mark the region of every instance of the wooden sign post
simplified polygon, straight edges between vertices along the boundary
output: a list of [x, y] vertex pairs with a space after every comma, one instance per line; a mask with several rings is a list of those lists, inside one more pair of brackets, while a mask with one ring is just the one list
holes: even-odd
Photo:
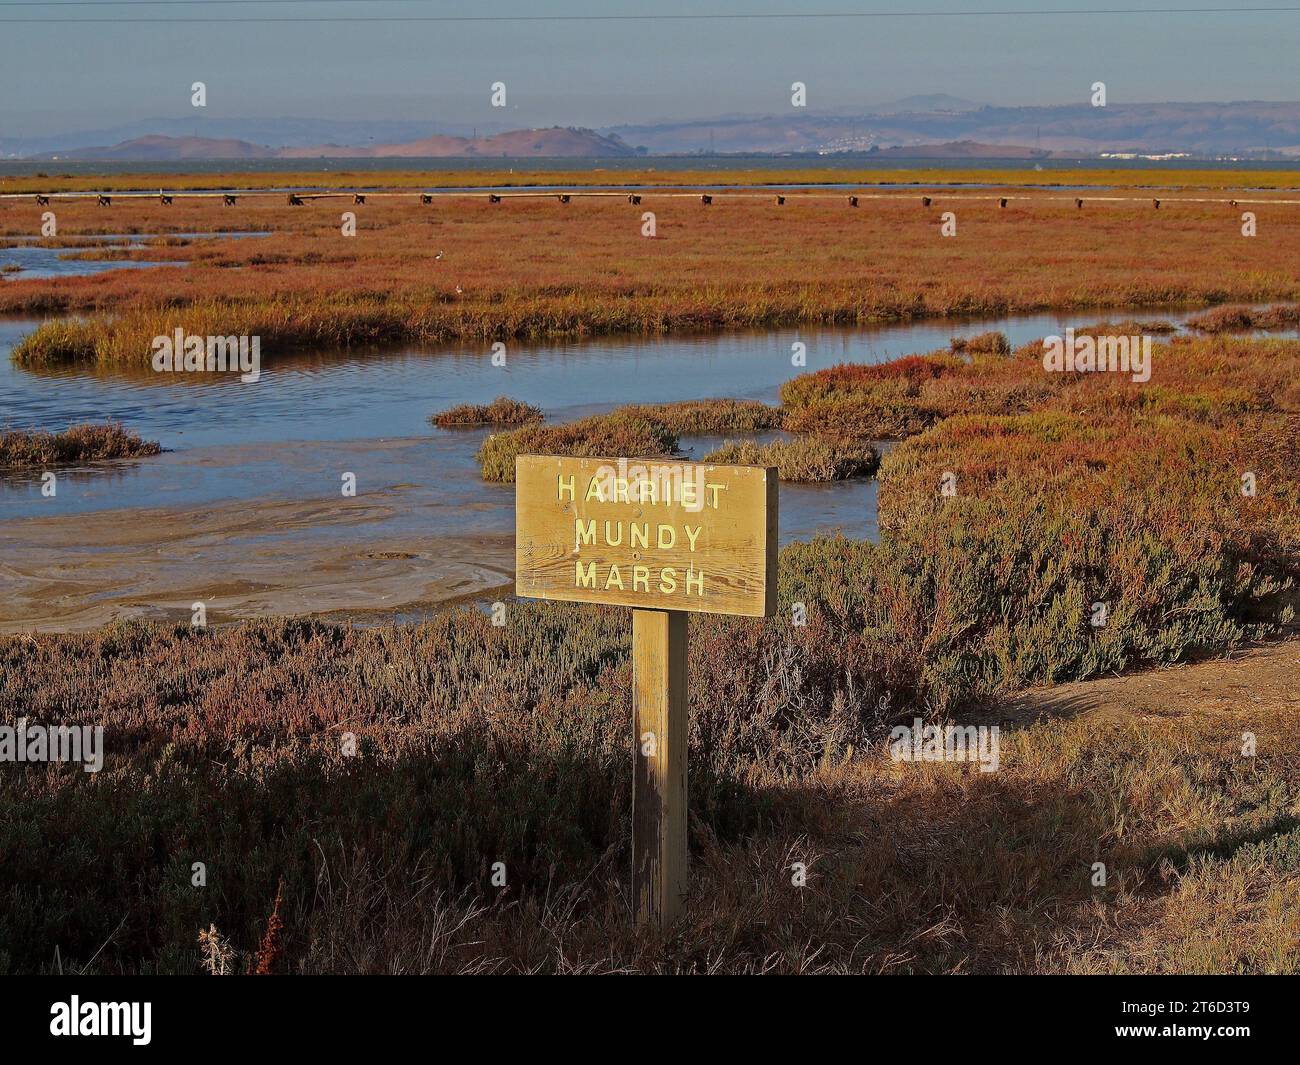
[[678, 915], [687, 885], [687, 615], [694, 612], [763, 617], [776, 610], [778, 479], [775, 468], [715, 465], [665, 460], [519, 456], [516, 465], [516, 593], [524, 597], [633, 607], [634, 786], [633, 791], [633, 895], [638, 922], [667, 927]]

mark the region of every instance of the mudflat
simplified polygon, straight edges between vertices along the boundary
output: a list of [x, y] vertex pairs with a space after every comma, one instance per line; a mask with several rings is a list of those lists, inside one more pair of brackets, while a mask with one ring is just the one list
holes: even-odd
[[376, 534], [369, 530], [391, 516], [397, 503], [380, 492], [356, 499], [250, 501], [240, 505], [115, 510], [1, 522], [0, 530], [0, 632], [86, 630], [127, 616], [188, 622], [195, 602], [204, 602], [209, 623], [276, 614], [391, 613], [441, 605], [497, 590], [508, 595], [513, 575], [513, 537], [497, 534], [427, 537]]

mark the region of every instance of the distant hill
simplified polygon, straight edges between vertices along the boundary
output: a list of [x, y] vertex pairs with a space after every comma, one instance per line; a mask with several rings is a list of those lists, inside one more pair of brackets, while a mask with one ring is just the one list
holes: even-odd
[[198, 137], [173, 137], [157, 135], [147, 135], [113, 145], [82, 148], [33, 156], [38, 159], [176, 161], [214, 159], [255, 159], [275, 157], [276, 152], [272, 149], [236, 139], [218, 139]]
[[361, 146], [327, 144], [312, 146], [272, 148], [237, 139], [148, 135], [109, 146], [95, 146], [43, 153], [29, 158], [56, 160], [123, 160], [172, 162], [176, 161], [261, 159], [421, 157], [447, 158], [460, 157], [561, 157], [588, 158], [633, 156], [636, 152], [614, 135], [603, 135], [587, 129], [556, 127], [549, 129], [511, 131], [478, 138], [435, 135], [418, 140], [388, 144]]
[[[862, 113], [809, 113], [804, 111], [618, 126], [599, 130], [560, 127], [465, 134], [467, 129], [440, 122], [441, 134], [414, 136], [419, 127], [391, 121], [332, 123], [303, 119], [221, 120], [203, 126], [217, 137], [184, 136], [174, 121], [159, 120], [158, 130], [116, 141], [82, 131], [63, 143], [44, 137], [38, 147], [22, 139], [0, 137], [0, 152], [32, 159], [176, 161], [210, 159], [437, 157], [442, 158], [613, 158], [644, 154], [770, 154], [886, 151], [910, 157], [1017, 157], [1038, 152], [1083, 157], [1119, 152], [1300, 158], [1300, 103], [1259, 101], [1132, 104], [993, 107], [942, 94], [909, 97]], [[330, 144], [311, 138], [324, 132]]]
[[862, 115], [789, 114], [614, 127], [623, 141], [644, 146], [654, 154], [706, 152], [757, 153], [863, 151], [965, 142], [1085, 155], [1116, 151], [1156, 152], [1175, 151], [1207, 155], [1269, 152], [1300, 155], [1300, 102], [1274, 102], [1111, 104], [1107, 106], [989, 107], [961, 110], [962, 101], [941, 97], [914, 97]]
[[511, 131], [478, 138], [436, 135], [413, 141], [362, 147], [333, 145], [282, 149], [276, 153], [279, 158], [337, 157], [346, 158], [407, 157], [579, 157], [583, 158], [632, 156], [636, 152], [617, 137], [603, 135], [587, 129], [555, 127], [548, 129]]

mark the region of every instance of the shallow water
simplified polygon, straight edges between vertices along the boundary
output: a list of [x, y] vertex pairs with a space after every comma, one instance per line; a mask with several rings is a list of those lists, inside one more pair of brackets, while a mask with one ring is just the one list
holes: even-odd
[[77, 246], [44, 247], [34, 243], [41, 238], [8, 237], [4, 240], [33, 241], [0, 248], [0, 269], [9, 265], [19, 266], [22, 270], [12, 273], [0, 273], [0, 279], [18, 280], [88, 276], [112, 270], [158, 267], [181, 267], [188, 264], [181, 261], [103, 260], [68, 258], [80, 253], [102, 249], [107, 243], [122, 249], [138, 250], [147, 246], [142, 241], [156, 237], [173, 237], [192, 240], [209, 239], [232, 239], [267, 236], [268, 232], [194, 233], [159, 233], [74, 235], [85, 243]]
[[[1016, 344], [1106, 316], [1093, 313], [1081, 316], [1049, 314], [966, 321], [938, 320], [849, 329], [795, 329], [695, 337], [616, 339], [511, 346], [505, 367], [494, 367], [482, 348], [264, 356], [260, 381], [242, 384], [236, 375], [91, 374], [80, 368], [34, 373], [0, 357], [0, 425], [53, 430], [84, 420], [117, 420], [172, 452], [158, 458], [65, 472], [57, 499], [42, 498], [36, 476], [11, 473], [0, 478], [0, 511], [6, 517], [49, 516], [124, 507], [193, 506], [242, 499], [298, 499], [337, 496], [342, 472], [356, 473], [360, 489], [401, 486], [405, 505], [385, 523], [385, 531], [439, 533], [509, 532], [513, 522], [513, 489], [481, 482], [473, 456], [488, 430], [443, 431], [429, 425], [430, 414], [455, 404], [511, 395], [541, 406], [552, 423], [623, 405], [721, 396], [777, 402], [780, 384], [799, 373], [844, 362], [873, 363], [946, 346], [951, 337], [1000, 328]], [[837, 530], [854, 537], [876, 537], [874, 481], [812, 486], [782, 485], [781, 541]], [[0, 354], [35, 323], [0, 321]], [[687, 456], [699, 459], [721, 440], [682, 441]], [[807, 367], [791, 366], [792, 344], [806, 344]]]
[[[82, 252], [95, 250], [94, 246], [65, 247], [51, 248], [32, 245], [0, 248], [0, 267], [15, 265], [21, 267], [20, 272], [0, 273], [0, 277], [8, 281], [33, 279], [88, 276], [112, 270], [137, 269], [160, 266], [185, 267], [185, 262], [162, 262], [131, 260], [91, 260], [66, 258]], [[120, 245], [125, 248], [139, 248], [143, 245]]]
[[[777, 401], [779, 385], [794, 375], [844, 362], [872, 363], [947, 346], [950, 339], [998, 328], [1015, 344], [1103, 319], [1179, 320], [1170, 310], [1140, 314], [1096, 310], [1072, 315], [1046, 314], [982, 320], [940, 320], [851, 329], [811, 329], [509, 346], [506, 367], [495, 367], [483, 348], [379, 351], [264, 357], [260, 381], [242, 384], [237, 376], [20, 370], [4, 356], [35, 321], [0, 320], [0, 427], [59, 429], [78, 421], [114, 419], [170, 450], [154, 458], [59, 469], [57, 496], [42, 497], [39, 470], [0, 474], [0, 631], [88, 628], [127, 614], [183, 623], [194, 600], [206, 601], [214, 621], [296, 612], [358, 620], [423, 616], [463, 599], [508, 597], [513, 569], [514, 489], [482, 482], [473, 457], [488, 430], [439, 431], [427, 419], [448, 406], [509, 395], [540, 405], [552, 424], [629, 403], [724, 397]], [[876, 482], [863, 480], [820, 485], [782, 484], [779, 533], [782, 544], [837, 530], [852, 538], [878, 539]], [[703, 458], [722, 438], [687, 438], [680, 443], [689, 458]], [[356, 476], [357, 497], [341, 497], [342, 474]], [[806, 366], [791, 366], [791, 346], [806, 344]]]

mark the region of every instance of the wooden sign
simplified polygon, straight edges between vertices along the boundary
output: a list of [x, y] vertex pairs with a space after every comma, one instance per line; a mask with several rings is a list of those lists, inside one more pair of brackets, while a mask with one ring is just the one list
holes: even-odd
[[629, 606], [633, 608], [633, 899], [638, 921], [667, 928], [679, 913], [687, 884], [687, 671], [689, 611], [760, 617], [775, 613], [777, 574], [778, 475], [773, 468], [646, 460], [519, 456], [516, 465], [516, 592], [523, 597]]
[[516, 591], [519, 596], [625, 606], [758, 617], [771, 614], [776, 607], [777, 477], [775, 469], [672, 461], [520, 456], [516, 466]]

